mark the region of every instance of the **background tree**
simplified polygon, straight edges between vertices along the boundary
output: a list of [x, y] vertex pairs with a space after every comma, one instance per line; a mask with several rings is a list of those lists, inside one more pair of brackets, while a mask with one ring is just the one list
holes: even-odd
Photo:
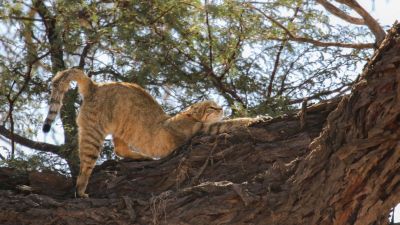
[[[73, 66], [82, 68], [96, 81], [120, 81], [135, 82], [149, 90], [170, 113], [176, 112], [190, 104], [205, 98], [215, 98], [227, 108], [233, 116], [264, 114], [278, 115], [294, 109], [305, 97], [316, 101], [340, 95], [346, 92], [356, 79], [356, 68], [363, 63], [371, 53], [372, 48], [381, 42], [385, 33], [376, 21], [354, 0], [337, 0], [334, 5], [329, 1], [281, 0], [263, 2], [251, 1], [114, 1], [46, 1], [42, 0], [22, 1], [17, 0], [0, 2], [1, 31], [0, 36], [0, 110], [1, 116], [0, 135], [11, 143], [8, 156], [1, 156], [11, 164], [20, 145], [43, 152], [50, 153], [65, 160], [74, 176], [77, 172], [78, 164], [75, 120], [80, 101], [76, 89], [67, 93], [61, 113], [59, 124], [55, 131], [62, 130], [63, 143], [48, 144], [34, 141], [39, 132], [49, 93], [49, 82], [56, 72]], [[330, 19], [331, 14], [347, 22], [348, 26], [333, 23]], [[355, 11], [360, 17], [349, 16], [348, 11]], [[44, 158], [55, 156], [41, 153]]]

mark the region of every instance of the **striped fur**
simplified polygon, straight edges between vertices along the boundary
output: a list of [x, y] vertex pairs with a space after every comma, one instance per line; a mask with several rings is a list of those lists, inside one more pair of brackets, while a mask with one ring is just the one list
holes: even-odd
[[43, 130], [45, 132], [49, 132], [52, 123], [53, 123], [61, 108], [63, 98], [69, 87], [71, 81], [76, 81], [78, 85], [80, 94], [84, 96], [88, 94], [88, 89], [95, 84], [80, 70], [76, 69], [69, 69], [71, 70], [66, 70], [58, 73], [52, 80], [52, 89], [51, 98], [49, 104], [49, 111], [44, 123]]
[[206, 101], [194, 104], [182, 112], [174, 116], [167, 115], [156, 101], [144, 90], [136, 84], [124, 83], [96, 83], [90, 80], [80, 69], [70, 69], [58, 73], [52, 81], [52, 90], [49, 111], [43, 130], [48, 131], [62, 105], [63, 96], [68, 89], [70, 81], [76, 81], [83, 99], [77, 119], [77, 124], [79, 128], [79, 143], [80, 173], [76, 181], [77, 194], [81, 197], [88, 197], [85, 192], [88, 181], [100, 153], [105, 136], [109, 134], [113, 135], [114, 149], [116, 154], [121, 157], [135, 159], [146, 159], [163, 158], [198, 133], [215, 134], [227, 131], [239, 126], [246, 126], [256, 120], [247, 118], [222, 121], [223, 113], [222, 108], [212, 101]]

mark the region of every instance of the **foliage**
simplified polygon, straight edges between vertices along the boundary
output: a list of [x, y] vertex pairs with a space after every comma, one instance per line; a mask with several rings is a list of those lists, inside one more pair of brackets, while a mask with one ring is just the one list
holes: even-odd
[[23, 171], [56, 171], [60, 173], [65, 175], [69, 175], [70, 173], [67, 166], [66, 162], [55, 155], [45, 152], [39, 152], [36, 154], [25, 154], [23, 150], [17, 152], [16, 156], [12, 160], [10, 156], [5, 160], [0, 161], [0, 167], [5, 167], [14, 168]]

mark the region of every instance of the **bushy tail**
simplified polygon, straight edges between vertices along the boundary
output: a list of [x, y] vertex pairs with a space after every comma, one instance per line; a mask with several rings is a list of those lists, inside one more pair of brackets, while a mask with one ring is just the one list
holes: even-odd
[[43, 126], [43, 132], [47, 132], [50, 130], [51, 126], [60, 110], [62, 105], [62, 101], [65, 93], [69, 88], [71, 81], [76, 81], [79, 89], [80, 94], [84, 97], [89, 93], [90, 87], [94, 85], [93, 81], [88, 77], [82, 71], [78, 69], [69, 69], [62, 71], [58, 72], [56, 76], [52, 80], [52, 87], [51, 98], [49, 104], [49, 110]]

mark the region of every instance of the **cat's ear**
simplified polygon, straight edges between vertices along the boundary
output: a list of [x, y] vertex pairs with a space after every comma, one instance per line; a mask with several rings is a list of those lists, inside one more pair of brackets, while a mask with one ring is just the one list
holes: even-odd
[[183, 113], [190, 116], [192, 113], [193, 115], [194, 107], [192, 106], [190, 106], [186, 108], [181, 112]]
[[187, 112], [191, 110], [193, 106], [190, 106], [186, 108], [182, 111], [184, 112]]

